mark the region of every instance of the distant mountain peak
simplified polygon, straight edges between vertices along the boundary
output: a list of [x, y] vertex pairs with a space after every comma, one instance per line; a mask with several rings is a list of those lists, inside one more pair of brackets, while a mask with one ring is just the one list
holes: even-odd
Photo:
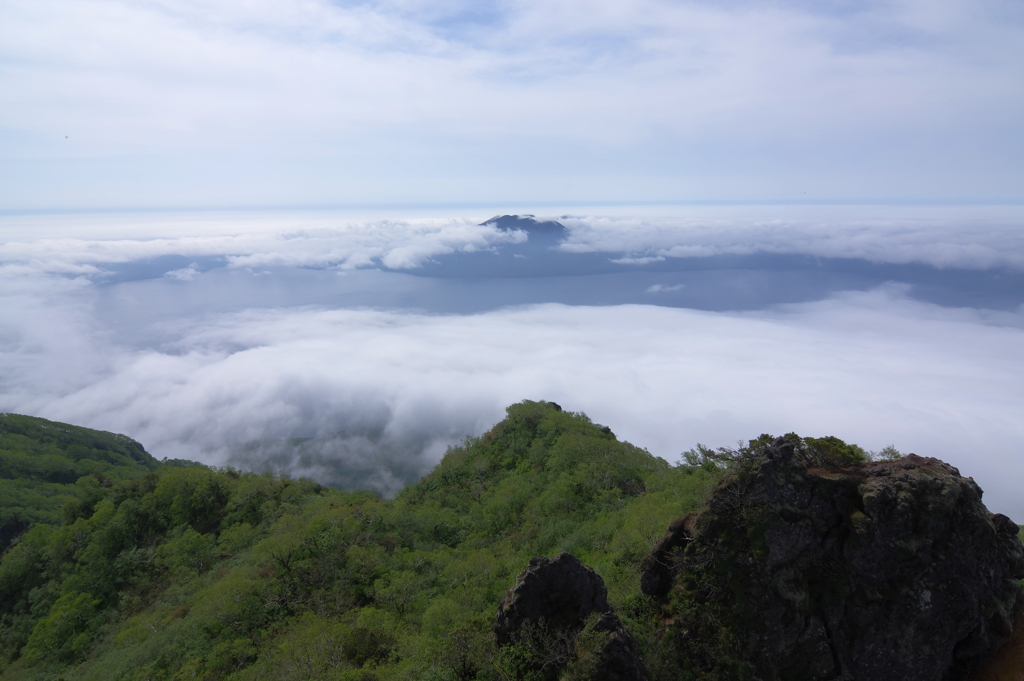
[[559, 237], [565, 236], [567, 230], [562, 224], [556, 221], [538, 221], [532, 214], [522, 215], [504, 215], [496, 216], [482, 223], [481, 226], [495, 226], [504, 231], [522, 230], [532, 235], [545, 235]]

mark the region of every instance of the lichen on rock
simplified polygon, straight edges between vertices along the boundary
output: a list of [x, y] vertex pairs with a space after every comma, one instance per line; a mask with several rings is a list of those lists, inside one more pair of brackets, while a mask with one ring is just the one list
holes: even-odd
[[703, 512], [676, 520], [643, 564], [641, 578], [643, 591], [663, 604], [658, 678], [757, 679], [764, 681], [841, 680], [948, 681], [965, 677], [974, 662], [1010, 635], [1015, 615], [1024, 603], [1019, 580], [1024, 576], [1024, 551], [1012, 520], [986, 510], [979, 487], [955, 468], [936, 459], [911, 455], [899, 460], [844, 467], [813, 467], [794, 455], [794, 442], [781, 438], [743, 460], [715, 491]]
[[647, 681], [647, 675], [636, 645], [607, 601], [607, 590], [601, 577], [569, 553], [561, 553], [553, 559], [534, 557], [500, 602], [494, 628], [495, 638], [500, 649], [518, 648], [522, 655], [523, 670], [534, 678], [558, 680], [568, 670], [568, 676], [579, 681]]

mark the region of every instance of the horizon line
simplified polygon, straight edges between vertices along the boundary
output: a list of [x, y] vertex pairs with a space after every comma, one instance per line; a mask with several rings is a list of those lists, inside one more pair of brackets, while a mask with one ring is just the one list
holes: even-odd
[[845, 199], [800, 200], [784, 199], [711, 199], [685, 200], [608, 200], [526, 201], [398, 202], [243, 204], [193, 205], [174, 206], [94, 207], [0, 208], [0, 216], [98, 214], [231, 212], [236, 211], [270, 212], [275, 211], [311, 211], [449, 209], [496, 208], [502, 206], [527, 209], [532, 208], [586, 206], [602, 207], [657, 206], [991, 206], [1024, 206], [1024, 199], [979, 200], [975, 199]]

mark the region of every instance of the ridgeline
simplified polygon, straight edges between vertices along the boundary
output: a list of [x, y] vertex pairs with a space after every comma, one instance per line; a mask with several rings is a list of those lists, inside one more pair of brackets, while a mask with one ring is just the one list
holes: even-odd
[[[609, 429], [546, 401], [509, 406], [506, 419], [482, 436], [451, 448], [433, 472], [389, 501], [368, 493], [346, 493], [303, 480], [155, 459], [129, 438], [24, 416], [0, 415], [0, 653], [0, 678], [14, 680], [170, 680], [497, 681], [623, 681], [691, 679], [772, 679], [784, 668], [786, 681], [853, 678], [828, 631], [818, 587], [771, 590], [775, 573], [761, 569], [785, 523], [820, 525], [814, 510], [780, 515], [771, 498], [753, 491], [767, 461], [785, 460], [793, 476], [846, 477], [839, 487], [857, 489], [859, 470], [871, 465], [862, 449], [833, 438], [759, 438], [740, 451], [694, 449], [676, 466], [616, 438]], [[1020, 593], [1012, 523], [986, 513], [979, 496], [963, 516], [980, 543], [992, 525], [991, 564], [1006, 567], [977, 590], [986, 637], [967, 624], [954, 629], [972, 640], [971, 657], [944, 666], [935, 681], [960, 678], [1009, 636]], [[813, 649], [821, 660], [806, 669], [751, 654], [738, 619], [792, 596], [781, 657]], [[863, 524], [864, 509], [834, 506], [823, 530]], [[929, 525], [934, 545], [951, 543], [961, 525]], [[819, 565], [813, 536], [794, 555], [812, 570]], [[894, 591], [913, 592], [916, 575], [903, 570]], [[844, 593], [827, 590], [826, 599], [860, 599], [858, 582]], [[745, 597], [737, 610], [721, 595], [730, 591]], [[804, 628], [820, 636], [802, 649]], [[727, 545], [728, 554], [709, 554], [711, 545]], [[725, 505], [746, 495], [757, 503]], [[824, 556], [833, 569], [841, 552]], [[1005, 608], [994, 618], [990, 602]], [[788, 445], [789, 458], [773, 453]]]

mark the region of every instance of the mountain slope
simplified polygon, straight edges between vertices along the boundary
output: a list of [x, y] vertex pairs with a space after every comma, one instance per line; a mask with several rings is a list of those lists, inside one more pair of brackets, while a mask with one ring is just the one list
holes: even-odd
[[66, 516], [61, 526], [41, 524], [30, 529], [0, 561], [0, 647], [4, 679], [258, 679], [492, 679], [516, 665], [497, 656], [490, 633], [496, 605], [517, 574], [533, 556], [570, 550], [601, 573], [609, 588], [609, 599], [643, 637], [648, 604], [639, 589], [638, 564], [669, 520], [700, 505], [719, 474], [710, 467], [674, 467], [640, 449], [617, 441], [609, 430], [549, 403], [526, 402], [509, 407], [507, 418], [488, 433], [450, 450], [436, 470], [389, 502], [370, 495], [345, 493], [306, 482], [220, 469], [159, 467], [143, 478], [116, 483], [78, 517]]
[[141, 477], [161, 465], [140, 444], [125, 436], [46, 420], [41, 418], [12, 414], [0, 414], [0, 555], [5, 551], [13, 539], [34, 523], [60, 523], [62, 510], [73, 516], [82, 505], [86, 505], [103, 495], [113, 482]]
[[[702, 508], [736, 460], [773, 439], [763, 435], [738, 453], [697, 447], [676, 467], [616, 438], [610, 430], [549, 402], [524, 402], [508, 407], [506, 418], [485, 434], [452, 448], [431, 473], [389, 502], [369, 493], [345, 493], [308, 481], [201, 466], [181, 467], [133, 458], [147, 473], [96, 485], [63, 509], [59, 520], [33, 524], [0, 559], [0, 680], [182, 681], [186, 679], [382, 681], [537, 681], [538, 663], [522, 645], [497, 646], [492, 630], [499, 602], [532, 558], [568, 552], [593, 569], [607, 590], [607, 602], [652, 671], [669, 668], [673, 651], [665, 646], [667, 604], [641, 591], [641, 565], [672, 520]], [[789, 435], [804, 448], [808, 466], [857, 464], [865, 452], [834, 438], [812, 439]], [[18, 481], [38, 482], [44, 474], [27, 472]]]

